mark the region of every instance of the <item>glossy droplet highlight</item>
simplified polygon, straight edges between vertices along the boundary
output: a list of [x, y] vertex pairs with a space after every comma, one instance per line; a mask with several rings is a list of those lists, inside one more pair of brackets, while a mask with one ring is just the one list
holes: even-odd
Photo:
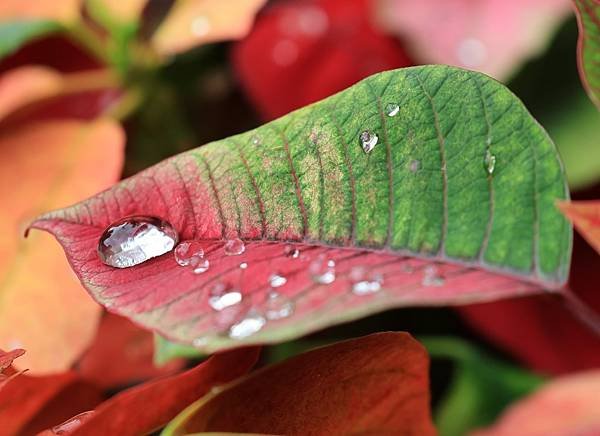
[[327, 260], [324, 255], [320, 255], [319, 257], [312, 262], [309, 266], [309, 272], [312, 278], [316, 283], [323, 284], [330, 284], [334, 282], [336, 278], [335, 267], [335, 263], [332, 259]]
[[235, 289], [229, 289], [226, 285], [222, 284], [216, 284], [211, 290], [208, 302], [212, 309], [217, 311], [221, 311], [228, 307], [238, 304], [242, 301], [242, 295], [240, 291]]
[[87, 411], [79, 414], [56, 426], [52, 427], [51, 432], [56, 435], [65, 435], [70, 433], [80, 426], [84, 422], [93, 416], [95, 412], [93, 411]]
[[360, 143], [362, 148], [365, 153], [370, 153], [378, 143], [378, 135], [371, 131], [365, 129], [359, 136]]
[[287, 279], [285, 277], [278, 273], [273, 273], [269, 278], [269, 283], [272, 288], [277, 288], [282, 286], [286, 284], [287, 283]]
[[228, 240], [225, 244], [224, 249], [226, 255], [230, 256], [237, 255], [241, 255], [245, 250], [245, 245], [242, 240], [238, 238]]
[[370, 275], [370, 276], [358, 281], [355, 281], [352, 285], [352, 293], [359, 296], [368, 295], [373, 294], [378, 292], [382, 289], [383, 279], [383, 275], [375, 273]]
[[495, 169], [496, 161], [496, 157], [490, 152], [489, 148], [486, 152], [484, 159], [484, 167], [486, 171], [489, 175], [492, 175]]
[[442, 276], [438, 272], [437, 267], [433, 266], [434, 265], [430, 265], [425, 268], [422, 281], [422, 285], [427, 287], [436, 286], [436, 287], [443, 286], [445, 282]]
[[256, 333], [262, 329], [266, 323], [266, 318], [255, 309], [251, 309], [244, 317], [244, 318], [232, 325], [229, 329], [229, 337], [233, 339], [244, 339]]
[[247, 269], [248, 267], [248, 263], [246, 262], [242, 262], [241, 264], [240, 262], [239, 268], [243, 270]]
[[195, 241], [185, 241], [178, 244], [174, 251], [174, 256], [177, 263], [181, 266], [187, 266], [193, 263], [195, 259], [204, 257], [204, 251], [199, 242]]
[[196, 274], [200, 274], [204, 273], [209, 270], [210, 264], [209, 260], [203, 257], [199, 257], [201, 258], [195, 258], [192, 262], [193, 272]]
[[287, 245], [284, 249], [284, 254], [286, 257], [295, 259], [299, 258], [300, 254], [300, 250], [297, 248], [291, 245]]
[[385, 110], [387, 116], [392, 117], [393, 117], [399, 113], [400, 107], [398, 104], [392, 103], [390, 103], [386, 105]]
[[174, 228], [167, 222], [156, 217], [144, 216], [131, 216], [118, 221], [110, 225], [103, 233], [99, 241], [97, 251], [101, 261], [107, 265], [118, 268], [125, 268], [135, 266], [155, 257], [165, 254], [174, 248], [178, 240], [178, 235]]
[[254, 135], [253, 137], [252, 135], [251, 141], [253, 145], [259, 145], [261, 144], [261, 140], [259, 136]]
[[265, 314], [268, 320], [275, 320], [282, 319], [288, 317], [293, 313], [294, 309], [294, 303], [287, 297], [277, 292], [273, 291], [267, 295], [267, 299], [265, 303]]

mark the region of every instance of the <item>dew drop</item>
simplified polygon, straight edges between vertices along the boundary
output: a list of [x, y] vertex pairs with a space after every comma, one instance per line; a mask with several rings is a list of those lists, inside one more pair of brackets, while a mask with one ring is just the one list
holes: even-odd
[[411, 160], [409, 165], [409, 169], [412, 173], [416, 173], [420, 168], [420, 161], [418, 160], [413, 160], [415, 159]]
[[277, 292], [273, 291], [267, 295], [267, 299], [265, 303], [265, 314], [268, 320], [275, 320], [284, 318], [288, 317], [293, 313], [294, 309], [294, 303], [287, 297]]
[[253, 137], [252, 135], [251, 141], [253, 145], [259, 145], [261, 144], [261, 140], [259, 136], [254, 135]]
[[66, 421], [56, 426], [52, 427], [51, 432], [56, 435], [65, 435], [72, 432], [77, 428], [84, 422], [90, 418], [95, 413], [92, 409], [91, 411], [87, 411], [74, 416]]
[[287, 282], [287, 278], [277, 273], [273, 273], [269, 278], [269, 283], [272, 288], [277, 288], [282, 286], [286, 284]]
[[489, 149], [488, 149], [484, 158], [484, 167], [486, 171], [489, 175], [492, 175], [495, 169], [496, 159], [495, 155], [492, 154]]
[[230, 256], [237, 255], [241, 255], [245, 250], [245, 245], [242, 240], [238, 238], [228, 240], [225, 244], [224, 249], [226, 255]]
[[193, 35], [197, 37], [201, 37], [205, 36], [210, 32], [211, 28], [211, 24], [207, 17], [199, 16], [192, 21], [191, 26], [191, 31]]
[[359, 136], [360, 143], [362, 148], [365, 153], [370, 153], [374, 148], [378, 142], [378, 135], [373, 132], [368, 130], [364, 130]]
[[242, 300], [242, 295], [240, 291], [235, 289], [230, 289], [225, 284], [219, 283], [212, 288], [209, 297], [208, 302], [212, 309], [217, 311], [221, 311], [226, 308], [232, 306], [239, 304]]
[[300, 254], [300, 250], [297, 248], [291, 245], [287, 245], [284, 249], [284, 253], [286, 257], [295, 259], [299, 258]]
[[381, 290], [383, 282], [383, 275], [376, 273], [367, 278], [359, 281], [354, 282], [352, 286], [352, 292], [356, 295], [360, 296], [373, 294], [378, 292]]
[[174, 256], [177, 263], [181, 266], [187, 266], [193, 263], [194, 259], [203, 258], [204, 256], [204, 251], [199, 242], [195, 241], [185, 241], [178, 244], [174, 250]]
[[97, 250], [100, 260], [107, 265], [118, 268], [126, 268], [134, 266], [171, 251], [175, 246], [178, 240], [178, 235], [174, 228], [167, 222], [156, 217], [144, 216], [131, 216], [115, 222], [104, 231], [99, 241]]
[[443, 278], [439, 275], [436, 266], [430, 265], [425, 268], [422, 281], [422, 285], [427, 287], [436, 286], [436, 287], [443, 286], [445, 282]]
[[266, 323], [266, 318], [255, 309], [251, 309], [244, 317], [244, 318], [232, 325], [229, 329], [229, 337], [233, 339], [244, 339], [256, 333], [262, 329]]
[[243, 270], [247, 269], [248, 267], [248, 263], [246, 262], [242, 262], [241, 264], [240, 262], [239, 268]]
[[209, 269], [210, 265], [210, 264], [209, 260], [203, 257], [199, 258], [194, 258], [194, 259], [191, 264], [193, 268], [193, 272], [196, 274], [201, 274], [205, 272]]
[[309, 272], [311, 275], [314, 282], [321, 284], [330, 284], [334, 282], [336, 278], [335, 267], [335, 262], [332, 260], [326, 260], [324, 256], [320, 254], [309, 266]]
[[386, 104], [385, 111], [388, 117], [393, 117], [399, 113], [400, 107], [398, 104], [392, 103]]
[[204, 336], [201, 336], [194, 339], [193, 338], [192, 345], [195, 347], [201, 348], [208, 344], [209, 340], [208, 337]]

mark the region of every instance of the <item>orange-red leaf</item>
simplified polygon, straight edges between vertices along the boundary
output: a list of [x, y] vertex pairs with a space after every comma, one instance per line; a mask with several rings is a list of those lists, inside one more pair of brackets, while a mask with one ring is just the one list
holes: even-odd
[[380, 333], [313, 350], [253, 374], [191, 405], [167, 429], [167, 434], [177, 435], [196, 432], [248, 432], [278, 434], [326, 435], [330, 434], [433, 435], [435, 431], [430, 419], [428, 381], [428, 357], [422, 346], [405, 333]]
[[92, 436], [117, 435], [122, 436], [146, 434], [164, 425], [186, 406], [207, 393], [211, 388], [231, 381], [243, 375], [252, 368], [258, 357], [259, 348], [245, 348], [212, 356], [206, 361], [186, 372], [147, 383], [122, 392], [99, 406], [93, 415], [75, 430], [72, 435]]
[[52, 238], [40, 233], [34, 234], [27, 240], [23, 240], [23, 231], [28, 220], [40, 212], [51, 207], [67, 205], [108, 186], [118, 178], [122, 164], [123, 134], [119, 126], [112, 121], [103, 120], [90, 123], [72, 121], [48, 122], [22, 125], [17, 128], [0, 131], [0, 185], [4, 187], [0, 194], [0, 201], [4, 206], [0, 212], [0, 217], [4, 230], [0, 235], [0, 348], [8, 349], [22, 347], [29, 352], [16, 363], [18, 368], [29, 368], [32, 372], [45, 373], [67, 369], [87, 346], [94, 335], [100, 310], [81, 287]]
[[42, 19], [63, 22], [72, 22], [78, 18], [80, 13], [81, 0], [38, 0], [34, 1], [14, 0], [3, 0], [0, 3], [0, 19], [4, 20], [19, 19]]
[[592, 246], [600, 253], [600, 200], [594, 200], [590, 201], [560, 202], [558, 206], [565, 216], [572, 222], [575, 227], [588, 242]]

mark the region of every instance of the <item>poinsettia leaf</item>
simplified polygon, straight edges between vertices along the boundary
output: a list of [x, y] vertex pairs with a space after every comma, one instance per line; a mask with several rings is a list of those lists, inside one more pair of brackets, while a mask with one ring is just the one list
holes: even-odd
[[27, 42], [35, 38], [41, 37], [47, 34], [58, 31], [60, 27], [57, 23], [45, 20], [25, 20], [21, 21], [0, 22], [0, 59], [14, 52]]
[[561, 202], [557, 205], [563, 213], [569, 220], [573, 222], [574, 226], [595, 250], [600, 254], [600, 200], [593, 200], [589, 201]]
[[200, 432], [253, 432], [275, 434], [404, 434], [432, 435], [436, 433], [430, 418], [428, 383], [428, 357], [423, 347], [408, 334], [387, 332], [371, 335], [338, 343], [306, 352], [281, 363], [267, 367], [202, 398], [185, 409], [164, 431], [163, 435], [179, 435]]
[[[143, 172], [78, 205], [44, 215], [31, 225], [57, 235], [78, 277], [98, 302], [174, 340], [196, 343], [204, 352], [238, 345], [240, 338], [260, 331], [245, 341], [260, 343], [288, 339], [327, 326], [395, 306], [455, 304], [496, 299], [561, 288], [567, 277], [572, 229], [553, 204], [568, 195], [561, 164], [552, 141], [511, 92], [485, 75], [444, 66], [426, 66], [386, 72], [369, 78], [343, 92], [251, 131], [184, 153]], [[193, 240], [202, 246], [209, 268], [196, 275], [193, 268], [180, 266], [171, 252], [131, 268], [113, 268], [102, 263], [97, 253], [100, 235], [113, 222], [132, 215], [157, 216], [170, 222], [182, 240]], [[222, 302], [209, 301], [210, 293], [236, 288], [235, 299], [243, 301], [224, 311]]]
[[543, 386], [536, 392], [509, 407], [500, 419], [490, 428], [472, 433], [472, 436], [508, 436], [516, 434], [524, 436], [553, 435], [596, 435], [600, 433], [600, 415], [598, 411], [597, 394], [600, 389], [600, 370], [594, 370], [574, 374], [554, 379]]
[[590, 98], [600, 110], [600, 0], [572, 0], [574, 1], [580, 34], [578, 44], [578, 63], [581, 79]]
[[154, 334], [154, 363], [159, 366], [162, 366], [180, 357], [187, 358], [197, 358], [205, 356], [198, 349], [190, 345], [182, 344], [167, 340], [158, 334]]
[[244, 348], [212, 356], [204, 362], [186, 372], [148, 382], [121, 392], [95, 408], [95, 413], [73, 431], [71, 435], [99, 436], [108, 434], [133, 435], [147, 434], [165, 425], [185, 407], [217, 386], [230, 382], [247, 373], [255, 364], [259, 355], [259, 348]]

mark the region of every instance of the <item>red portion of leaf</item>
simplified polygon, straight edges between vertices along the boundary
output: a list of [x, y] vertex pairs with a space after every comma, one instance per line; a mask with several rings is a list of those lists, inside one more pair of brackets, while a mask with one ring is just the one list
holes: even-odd
[[183, 373], [147, 383], [122, 392], [100, 405], [89, 419], [75, 430], [72, 434], [89, 436], [98, 435], [117, 434], [121, 436], [145, 434], [163, 426], [187, 405], [206, 394], [212, 387], [229, 382], [247, 373], [256, 362], [259, 354], [259, 348], [245, 348], [213, 356], [196, 367]]
[[369, 23], [369, 0], [295, 0], [276, 4], [259, 16], [249, 36], [234, 46], [233, 62], [243, 85], [264, 118], [272, 119], [333, 94], [376, 72], [413, 64], [398, 42], [392, 38], [381, 34]]
[[435, 430], [431, 422], [429, 409], [428, 358], [422, 346], [405, 333], [380, 333], [313, 350], [255, 373], [206, 400], [201, 400], [177, 420], [175, 434], [199, 432], [249, 432], [273, 434], [319, 435], [340, 434], [435, 435]]
[[102, 319], [94, 342], [78, 364], [77, 369], [84, 379], [91, 381], [96, 385], [105, 388], [109, 388], [172, 373], [182, 368], [184, 361], [180, 360], [172, 361], [160, 368], [155, 367], [153, 363], [154, 341], [152, 333], [137, 326], [127, 319], [113, 314], [106, 314]]
[[21, 356], [26, 352], [22, 349], [15, 349], [8, 352], [3, 352], [5, 351], [0, 350], [0, 373], [7, 369], [12, 364], [13, 360]]
[[[471, 325], [533, 368], [544, 373], [560, 374], [585, 369], [600, 367], [600, 338], [583, 325], [568, 312], [561, 299], [550, 295], [540, 295], [461, 307], [459, 312]], [[579, 235], [575, 234], [574, 241], [573, 260], [571, 266], [569, 287], [596, 312], [600, 313], [600, 294], [597, 287], [600, 282], [600, 258], [594, 251]]]
[[72, 416], [95, 407], [101, 400], [101, 396], [97, 388], [81, 381], [75, 372], [69, 372], [58, 375], [38, 377], [24, 376], [19, 377], [7, 384], [0, 394], [0, 420], [2, 435], [13, 435], [17, 434], [30, 435], [51, 427], [64, 421]]
[[574, 225], [583, 237], [595, 248], [598, 253], [600, 253], [600, 200], [593, 200], [591, 201], [563, 202], [559, 203], [558, 207], [563, 213]]

